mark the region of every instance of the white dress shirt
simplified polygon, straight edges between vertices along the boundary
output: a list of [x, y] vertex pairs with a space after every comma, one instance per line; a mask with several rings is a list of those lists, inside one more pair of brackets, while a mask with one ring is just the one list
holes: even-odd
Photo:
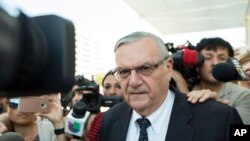
[[[154, 112], [145, 118], [148, 118], [152, 125], [147, 128], [148, 137], [149, 141], [165, 141], [166, 136], [168, 128], [170, 117], [174, 101], [174, 98], [175, 96], [171, 90], [169, 90], [167, 96], [159, 108]], [[142, 118], [141, 117], [137, 112], [133, 110], [129, 125], [126, 141], [138, 141], [139, 136], [140, 128], [136, 121], [138, 118]]]

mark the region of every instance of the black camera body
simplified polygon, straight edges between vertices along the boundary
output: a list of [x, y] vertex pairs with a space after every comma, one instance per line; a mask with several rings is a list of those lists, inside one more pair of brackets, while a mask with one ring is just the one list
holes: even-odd
[[32, 95], [38, 95], [62, 92], [68, 92], [72, 87], [74, 82], [75, 64], [75, 31], [73, 23], [70, 21], [55, 15], [46, 15], [34, 17], [27, 17], [22, 11], [18, 17], [12, 17], [0, 7], [0, 37], [1, 35], [0, 44], [0, 96], [12, 97]]
[[[173, 69], [181, 73], [185, 80], [187, 81], [189, 89], [191, 89], [194, 85], [196, 83], [198, 74], [196, 70], [196, 68], [202, 66], [204, 62], [204, 58], [203, 55], [196, 51], [194, 46], [189, 42], [187, 42], [187, 43], [181, 46], [175, 47], [174, 48], [173, 43], [167, 43], [165, 44], [168, 50], [172, 53], [173, 63]], [[175, 85], [175, 81], [174, 83], [172, 79], [171, 83]]]
[[82, 98], [81, 101], [83, 101], [86, 105], [86, 110], [92, 113], [96, 113], [100, 112], [100, 108], [103, 106], [104, 107], [111, 107], [123, 101], [123, 98], [119, 96], [105, 96], [101, 94], [100, 95], [99, 89], [99, 85], [94, 82], [95, 81], [90, 81], [86, 79], [85, 79], [81, 85], [82, 86], [78, 86], [74, 91], [83, 91], [83, 90], [87, 92], [88, 93], [84, 93]]

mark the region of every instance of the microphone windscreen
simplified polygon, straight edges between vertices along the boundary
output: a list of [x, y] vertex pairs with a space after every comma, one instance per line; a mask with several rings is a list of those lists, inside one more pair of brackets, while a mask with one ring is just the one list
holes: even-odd
[[0, 141], [24, 141], [23, 137], [19, 134], [14, 132], [7, 132], [1, 135], [3, 136], [0, 136]]
[[233, 64], [225, 63], [217, 63], [219, 64], [215, 65], [212, 71], [212, 74], [215, 79], [219, 81], [226, 82], [232, 81], [235, 80], [240, 80], [240, 76], [239, 76], [237, 71]]

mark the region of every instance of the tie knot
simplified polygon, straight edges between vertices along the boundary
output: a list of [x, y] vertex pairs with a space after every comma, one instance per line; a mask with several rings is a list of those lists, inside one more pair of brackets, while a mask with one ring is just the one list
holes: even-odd
[[148, 128], [151, 124], [149, 120], [148, 119], [143, 117], [144, 118], [141, 118], [137, 119], [137, 122], [140, 128], [140, 129], [144, 130]]

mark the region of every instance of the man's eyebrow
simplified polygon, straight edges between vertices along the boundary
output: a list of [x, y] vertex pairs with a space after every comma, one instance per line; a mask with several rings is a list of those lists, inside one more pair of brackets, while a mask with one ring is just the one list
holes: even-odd
[[213, 53], [204, 53], [204, 55], [214, 56], [213, 55]]
[[117, 69], [124, 69], [135, 68], [140, 67], [145, 65], [149, 65], [154, 64], [156, 63], [151, 61], [147, 61], [142, 63], [141, 64], [134, 67], [117, 67]]
[[218, 56], [219, 56], [222, 57], [220, 56], [226, 57], [228, 55], [222, 54], [218, 54]]

